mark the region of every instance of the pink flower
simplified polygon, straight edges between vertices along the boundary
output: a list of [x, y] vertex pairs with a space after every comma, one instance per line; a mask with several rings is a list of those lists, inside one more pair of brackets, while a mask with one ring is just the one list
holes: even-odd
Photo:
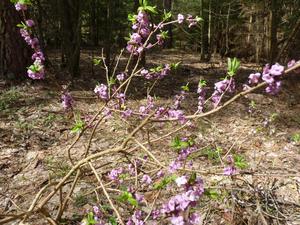
[[62, 96], [62, 107], [66, 110], [68, 110], [72, 108], [74, 103], [74, 101], [70, 93], [69, 92], [65, 92]]
[[179, 24], [183, 23], [184, 19], [184, 16], [182, 14], [178, 14], [178, 22]]
[[18, 11], [23, 11], [27, 10], [27, 5], [26, 4], [16, 3], [15, 5], [15, 9]]
[[125, 74], [123, 73], [121, 73], [116, 76], [116, 77], [118, 81], [123, 81], [125, 78]]
[[249, 75], [249, 84], [257, 84], [259, 81], [259, 77], [260, 79], [261, 75], [260, 73], [253, 73]]
[[33, 20], [29, 19], [30, 20], [26, 20], [26, 25], [29, 27], [33, 27], [35, 24]]
[[296, 61], [294, 60], [292, 60], [288, 62], [287, 67], [290, 68], [296, 64]]
[[106, 85], [102, 84], [98, 85], [97, 85], [94, 90], [95, 93], [102, 99], [107, 100], [108, 98], [108, 89]]
[[267, 87], [266, 90], [267, 93], [274, 95], [278, 93], [280, 89], [281, 85], [281, 81], [278, 81], [274, 82]]
[[230, 176], [235, 174], [236, 172], [236, 168], [233, 166], [229, 166], [225, 168], [224, 169], [224, 173], [223, 171], [224, 175], [226, 175]]
[[263, 73], [262, 79], [269, 84], [271, 84], [275, 81], [274, 80], [273, 76], [268, 73], [264, 74]]
[[149, 185], [150, 184], [152, 183], [152, 180], [149, 175], [143, 175], [141, 182]]
[[283, 74], [284, 70], [284, 66], [279, 65], [281, 64], [275, 63], [277, 64], [272, 65], [271, 69], [269, 71], [270, 74], [274, 76], [279, 76]]
[[173, 216], [171, 219], [171, 224], [176, 225], [185, 225], [184, 218], [181, 216]]
[[178, 187], [179, 186], [180, 188], [180, 186], [185, 185], [188, 181], [186, 177], [187, 176], [180, 176], [182, 177], [178, 177], [175, 181]]
[[135, 44], [140, 44], [142, 40], [142, 37], [137, 33], [133, 33], [131, 36], [131, 41]]
[[140, 203], [144, 200], [144, 195], [136, 193], [135, 192], [135, 196], [134, 194], [136, 200]]

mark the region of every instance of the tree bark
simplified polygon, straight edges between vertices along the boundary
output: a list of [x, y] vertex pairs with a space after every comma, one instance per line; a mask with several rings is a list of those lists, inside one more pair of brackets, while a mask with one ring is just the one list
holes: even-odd
[[13, 79], [18, 78], [22, 78], [26, 76], [27, 67], [31, 64], [31, 55], [32, 51], [29, 46], [27, 46], [25, 42], [22, 38], [16, 25], [21, 22], [21, 17], [19, 13], [14, 9], [14, 5], [8, 0], [1, 0], [0, 3], [0, 52], [0, 76], [3, 76], [5, 78], [11, 78]]
[[112, 31], [114, 7], [113, 7], [116, 0], [107, 0], [107, 6], [106, 17], [106, 21], [105, 32], [106, 30], [105, 39], [105, 44], [104, 48], [106, 63], [110, 72], [111, 56], [112, 38]]
[[98, 25], [97, 22], [97, 9], [96, 0], [91, 0], [90, 9], [90, 39], [91, 43], [95, 46], [98, 46], [97, 27]]
[[269, 56], [269, 61], [273, 64], [276, 57], [278, 51], [277, 40], [278, 21], [278, 8], [279, 0], [271, 0], [270, 14], [269, 39], [270, 37]]
[[209, 23], [209, 15], [208, 10], [205, 10], [206, 6], [204, 3], [204, 0], [201, 0], [200, 2], [201, 6], [200, 11], [200, 15], [203, 19], [203, 22], [201, 28], [201, 52], [200, 57], [202, 61], [209, 61]]
[[[168, 31], [168, 35], [169, 37], [165, 42], [164, 47], [168, 48], [172, 48], [173, 46], [173, 28], [172, 24], [170, 24], [166, 26], [166, 30]], [[172, 0], [164, 0], [163, 2], [163, 6], [165, 11], [168, 12], [172, 11]]]
[[62, 45], [62, 52], [64, 56], [65, 54], [66, 60], [66, 66], [69, 73], [73, 76], [77, 76], [80, 74], [79, 67], [80, 54], [81, 32], [81, 22], [80, 18], [81, 6], [81, 0], [60, 0], [61, 10], [61, 23]]

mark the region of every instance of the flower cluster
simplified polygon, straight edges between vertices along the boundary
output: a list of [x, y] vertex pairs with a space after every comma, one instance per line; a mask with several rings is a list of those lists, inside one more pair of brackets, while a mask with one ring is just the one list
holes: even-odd
[[15, 4], [15, 9], [18, 11], [23, 11], [27, 10], [27, 4], [22, 3], [18, 2]]
[[230, 176], [236, 174], [237, 171], [235, 165], [234, 165], [235, 163], [233, 157], [230, 155], [228, 155], [227, 158], [227, 162], [228, 166], [224, 168], [224, 175], [226, 175]]
[[281, 85], [281, 81], [278, 80], [281, 75], [283, 74], [284, 70], [284, 66], [281, 65], [277, 63], [271, 66], [268, 63], [264, 68], [262, 78], [267, 84], [268, 82], [268, 87], [266, 88], [266, 92], [274, 95], [278, 93], [280, 89]]
[[194, 213], [189, 214], [191, 215], [185, 216], [185, 215], [189, 208], [194, 207], [197, 203], [204, 192], [204, 187], [202, 179], [198, 177], [194, 178], [192, 175], [188, 180], [186, 176], [182, 176], [175, 180], [178, 186], [183, 188], [184, 192], [176, 195], [170, 198], [167, 203], [163, 204], [160, 213], [165, 216], [170, 218], [170, 223], [176, 225], [195, 224], [199, 224], [200, 220], [199, 214]]
[[126, 49], [130, 52], [136, 55], [137, 55], [141, 54], [144, 50], [143, 41], [144, 40], [149, 36], [151, 28], [150, 29], [150, 24], [149, 20], [148, 15], [145, 11], [141, 10], [139, 10], [138, 15], [135, 15], [133, 19], [133, 23], [132, 28], [135, 32], [130, 36], [130, 40], [128, 41]]
[[116, 169], [112, 169], [108, 175], [108, 177], [109, 179], [118, 183], [122, 183], [123, 181], [120, 177], [120, 175], [124, 172], [123, 168], [120, 168]]
[[200, 79], [200, 83], [199, 81], [197, 92], [199, 96], [198, 97], [198, 112], [203, 112], [205, 102], [206, 92], [207, 91], [205, 87], [206, 86], [206, 82], [201, 80]]
[[165, 66], [159, 66], [155, 68], [151, 68], [150, 71], [146, 69], [141, 70], [140, 74], [146, 79], [150, 80], [151, 79], [162, 79], [168, 75], [170, 74], [171, 70], [171, 66], [168, 64], [163, 65]]
[[139, 113], [140, 113], [142, 117], [146, 115], [150, 112], [150, 110], [154, 108], [154, 100], [152, 96], [148, 95], [147, 98], [147, 105], [143, 106], [145, 105], [140, 106], [139, 109]]
[[[45, 75], [44, 64], [45, 58], [43, 52], [42, 52], [39, 44], [39, 40], [35, 37], [33, 37], [32, 33], [32, 29], [35, 25], [34, 21], [32, 19], [28, 19], [23, 23], [18, 25], [20, 28], [20, 33], [21, 35], [24, 39], [27, 44], [32, 48], [34, 52], [32, 56], [32, 60], [34, 60], [33, 64], [29, 67], [28, 68], [27, 73], [30, 78], [35, 79], [43, 79]], [[27, 6], [28, 5], [23, 2], [19, 2], [15, 3], [15, 9], [18, 11], [23, 11], [27, 10]]]
[[211, 99], [213, 103], [214, 107], [217, 107], [219, 104], [221, 100], [223, 94], [228, 91], [229, 93], [233, 93], [235, 90], [235, 82], [233, 78], [232, 77], [229, 79], [225, 78], [225, 79], [216, 83], [215, 82], [214, 92]]
[[61, 98], [62, 100], [62, 107], [66, 110], [72, 109], [73, 105], [74, 105], [74, 101], [70, 93], [66, 91], [67, 92], [64, 92]]
[[174, 103], [173, 108], [176, 109], [180, 108], [180, 106], [183, 100], [185, 99], [186, 93], [184, 90], [182, 90], [179, 95], [175, 95]]
[[109, 96], [108, 98], [108, 87], [104, 84], [99, 84], [101, 85], [97, 85], [94, 90], [94, 91], [98, 96], [99, 97], [104, 100], [108, 100]]
[[93, 206], [93, 210], [89, 212], [87, 212], [88, 216], [79, 224], [82, 225], [90, 225], [91, 223], [92, 220], [93, 222], [93, 224], [101, 225], [105, 225], [106, 224], [104, 220], [103, 219], [104, 215], [103, 214], [98, 206]]

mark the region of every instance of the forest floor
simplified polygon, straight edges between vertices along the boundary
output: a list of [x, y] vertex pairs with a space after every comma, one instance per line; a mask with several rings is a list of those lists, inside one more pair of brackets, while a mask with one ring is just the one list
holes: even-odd
[[[192, 126], [178, 133], [183, 136], [192, 136], [203, 150], [194, 160], [192, 168], [198, 171], [211, 195], [204, 197], [200, 210], [203, 224], [300, 224], [300, 80], [295, 77], [285, 81], [281, 92], [276, 96], [267, 95], [261, 90], [240, 99], [217, 113], [202, 120], [194, 120]], [[1, 93], [0, 100], [0, 214], [13, 213], [19, 208], [24, 210], [28, 209], [36, 193], [50, 180], [61, 179], [71, 167], [65, 150], [77, 135], [70, 132], [76, 116], [80, 114], [81, 118], [90, 118], [97, 112], [100, 104], [92, 93], [101, 75], [95, 67], [95, 75], [91, 76], [90, 52], [86, 51], [81, 64], [82, 77], [70, 85], [70, 90], [76, 101], [75, 113], [66, 113], [62, 110], [59, 94], [60, 90], [51, 79], [44, 82], [30, 82], [11, 87], [4, 86], [4, 82], [0, 82]], [[199, 79], [206, 79], [209, 87], [226, 73], [226, 63], [213, 62], [200, 64], [197, 55], [180, 52], [166, 51], [165, 54], [154, 53], [147, 57], [148, 64], [155, 64], [182, 61], [180, 69], [164, 79], [154, 90], [158, 98], [159, 104], [170, 103], [174, 94], [179, 93], [182, 85], [189, 83], [191, 91], [195, 93]], [[116, 116], [114, 120], [105, 120], [97, 130], [91, 146], [91, 153], [117, 145], [132, 128], [135, 122], [130, 120], [126, 121]], [[65, 224], [78, 221], [83, 218], [84, 210], [92, 206], [94, 200], [88, 192], [92, 186], [88, 183], [82, 182], [75, 188], [69, 209], [64, 215], [68, 220]], [[236, 176], [232, 178], [222, 175], [224, 164], [224, 157], [229, 154], [241, 156], [246, 167]], [[160, 161], [168, 163], [173, 158], [170, 143], [174, 135], [150, 147], [151, 151]], [[127, 104], [133, 108], [137, 108], [141, 102], [145, 104], [144, 83], [134, 81]], [[243, 63], [237, 78], [237, 84], [245, 83], [250, 72], [262, 70], [260, 66], [248, 63]], [[157, 124], [150, 128], [152, 137], [158, 137], [178, 127], [178, 123], [168, 123], [163, 126]], [[182, 107], [191, 115], [197, 107], [197, 94], [189, 94]], [[72, 157], [78, 159], [84, 154], [84, 146], [87, 142], [88, 135], [82, 138], [72, 149]], [[47, 207], [50, 211], [56, 207], [60, 196], [54, 196]], [[54, 76], [67, 84], [67, 79], [61, 71]], [[53, 65], [57, 64], [59, 60], [52, 54]], [[111, 156], [107, 161], [119, 161], [117, 157]], [[29, 224], [37, 224], [37, 215]], [[109, 171], [110, 167], [108, 166], [102, 170]], [[143, 138], [144, 133], [138, 137]]]

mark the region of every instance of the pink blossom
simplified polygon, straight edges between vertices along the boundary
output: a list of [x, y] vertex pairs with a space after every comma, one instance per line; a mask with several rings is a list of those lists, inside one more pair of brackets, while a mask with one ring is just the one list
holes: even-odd
[[270, 74], [274, 76], [279, 76], [283, 74], [284, 70], [284, 66], [281, 65], [277, 63], [273, 65], [272, 65], [271, 69], [269, 71]]
[[233, 166], [229, 166], [225, 168], [224, 169], [224, 173], [223, 171], [224, 175], [226, 175], [230, 176], [235, 174], [236, 172], [236, 168]]
[[180, 176], [182, 177], [178, 177], [175, 181], [176, 183], [179, 187], [186, 184], [188, 181], [186, 177], [187, 176]]
[[261, 75], [260, 73], [253, 73], [249, 75], [249, 84], [257, 84], [259, 81], [259, 77], [260, 79]]
[[150, 184], [152, 183], [152, 180], [149, 175], [143, 175], [141, 182], [149, 185]]
[[183, 23], [184, 19], [185, 19], [183, 15], [182, 14], [178, 14], [178, 22], [179, 24]]
[[95, 93], [102, 99], [107, 100], [108, 98], [108, 87], [106, 85], [102, 84], [98, 85], [97, 85], [94, 90]]
[[16, 3], [15, 5], [15, 9], [18, 11], [23, 11], [27, 10], [27, 5], [26, 4]]
[[26, 25], [29, 27], [33, 27], [35, 24], [33, 20], [29, 19], [30, 20], [26, 20]]

